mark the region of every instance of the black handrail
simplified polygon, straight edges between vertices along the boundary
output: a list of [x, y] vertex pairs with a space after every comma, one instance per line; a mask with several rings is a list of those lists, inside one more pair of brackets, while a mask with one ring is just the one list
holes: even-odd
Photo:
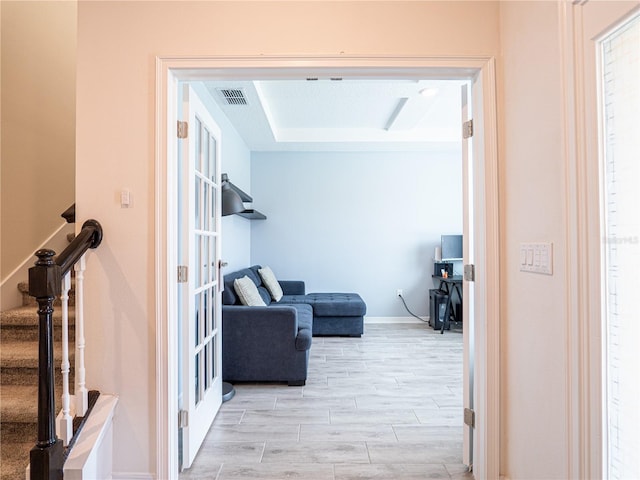
[[75, 223], [75, 203], [74, 203], [61, 214], [61, 218], [62, 216], [67, 222], [68, 223]]
[[60, 266], [62, 276], [66, 275], [71, 268], [82, 256], [89, 248], [93, 249], [100, 245], [102, 238], [102, 229], [100, 224], [95, 220], [87, 220], [83, 225], [80, 232], [58, 256], [55, 263]]
[[57, 438], [55, 430], [54, 356], [53, 351], [53, 302], [61, 290], [62, 279], [89, 248], [95, 248], [100, 245], [103, 236], [101, 224], [95, 220], [89, 220], [84, 223], [80, 233], [76, 237], [58, 257], [54, 259], [55, 254], [54, 250], [44, 249], [38, 250], [35, 255], [39, 258], [29, 270], [29, 294], [37, 299], [38, 305], [39, 329], [38, 402], [38, 437], [37, 442], [30, 452], [30, 480], [61, 480], [64, 460], [64, 450], [62, 441]]

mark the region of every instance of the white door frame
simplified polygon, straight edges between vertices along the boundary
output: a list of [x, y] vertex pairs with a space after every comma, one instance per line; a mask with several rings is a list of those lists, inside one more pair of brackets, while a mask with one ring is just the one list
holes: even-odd
[[572, 3], [566, 2], [561, 5], [562, 26], [561, 37], [565, 68], [563, 73], [565, 86], [565, 125], [564, 140], [566, 152], [567, 190], [566, 268], [568, 272], [566, 290], [569, 294], [566, 313], [569, 331], [567, 348], [569, 400], [567, 407], [569, 442], [569, 479], [601, 478], [603, 471], [603, 379], [602, 375], [603, 355], [601, 288], [602, 277], [601, 266], [602, 245], [601, 238], [600, 174], [597, 71], [596, 57], [593, 50], [594, 42], [602, 33], [640, 9], [640, 1], [610, 2], [585, 1]]
[[477, 242], [483, 249], [476, 253], [476, 259], [482, 258], [485, 268], [475, 274], [484, 296], [484, 308], [475, 314], [479, 321], [475, 330], [476, 356], [475, 375], [476, 397], [475, 410], [476, 414], [474, 474], [477, 480], [499, 478], [500, 416], [499, 402], [500, 394], [499, 336], [500, 319], [499, 296], [499, 237], [498, 164], [495, 61], [493, 57], [441, 57], [341, 56], [321, 56], [191, 57], [156, 57], [155, 190], [156, 356], [156, 478], [177, 479], [178, 442], [177, 371], [177, 341], [175, 283], [177, 264], [175, 256], [176, 190], [170, 179], [176, 178], [176, 162], [172, 161], [177, 145], [175, 121], [177, 117], [176, 93], [178, 81], [216, 79], [297, 79], [312, 76], [356, 76], [360, 78], [431, 78], [454, 79], [479, 77], [483, 98], [474, 100], [474, 112], [482, 111], [483, 137], [480, 142], [484, 162], [475, 181], [486, 194], [481, 202], [475, 202], [476, 212], [482, 212], [478, 222], [483, 222], [484, 242]]

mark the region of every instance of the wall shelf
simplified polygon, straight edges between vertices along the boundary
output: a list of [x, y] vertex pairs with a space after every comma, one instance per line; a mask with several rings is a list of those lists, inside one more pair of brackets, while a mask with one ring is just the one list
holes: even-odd
[[263, 220], [267, 218], [265, 215], [253, 209], [246, 209], [243, 211], [236, 214], [239, 215], [245, 218], [252, 220]]
[[[266, 220], [267, 216], [258, 211], [253, 209], [246, 209], [236, 214], [250, 220]], [[228, 181], [228, 184], [240, 197], [243, 202], [249, 203], [253, 202], [253, 198], [234, 184]]]

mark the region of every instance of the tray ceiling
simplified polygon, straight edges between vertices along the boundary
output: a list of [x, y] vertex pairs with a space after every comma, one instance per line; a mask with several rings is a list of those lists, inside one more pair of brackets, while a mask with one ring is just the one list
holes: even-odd
[[365, 80], [329, 79], [246, 81], [208, 81], [204, 84], [251, 151], [414, 151], [459, 148], [461, 137], [461, 81], [438, 80]]

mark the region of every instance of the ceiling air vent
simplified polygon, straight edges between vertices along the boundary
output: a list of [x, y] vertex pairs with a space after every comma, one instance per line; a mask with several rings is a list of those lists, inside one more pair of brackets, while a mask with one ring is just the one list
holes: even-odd
[[239, 89], [219, 89], [219, 92], [223, 98], [227, 105], [248, 105], [248, 102], [245, 96], [243, 90]]

